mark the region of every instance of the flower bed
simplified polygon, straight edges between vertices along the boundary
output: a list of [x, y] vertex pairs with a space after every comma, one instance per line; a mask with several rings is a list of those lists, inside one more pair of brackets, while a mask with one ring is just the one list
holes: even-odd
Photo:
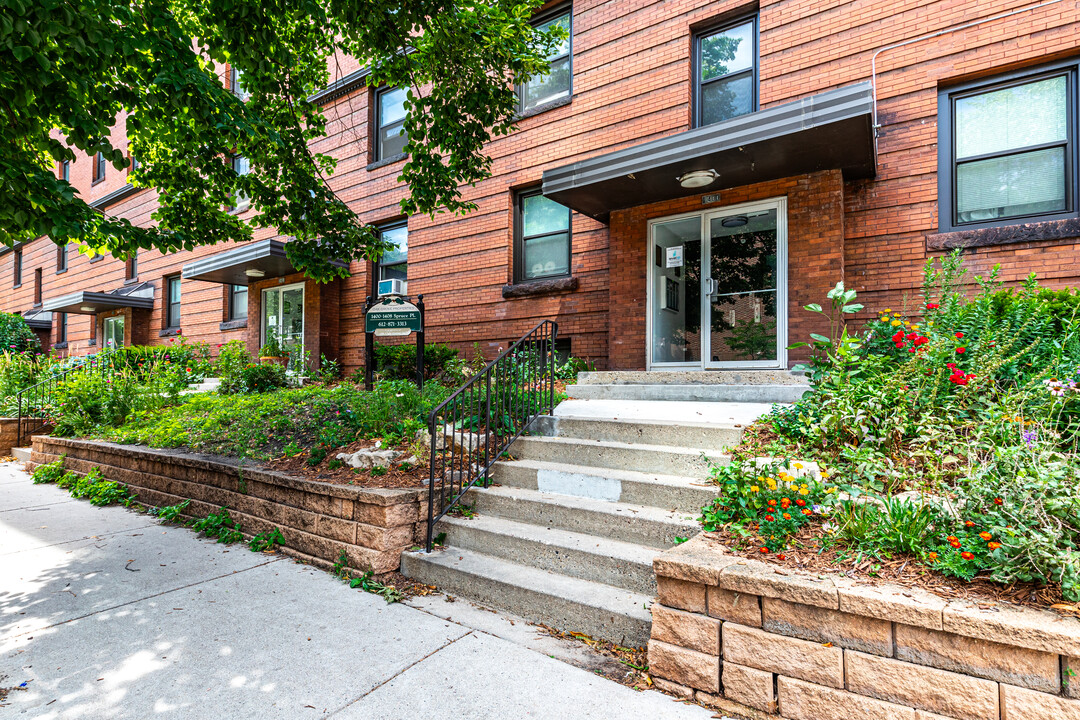
[[[749, 429], [730, 466], [713, 468], [713, 480], [724, 489], [719, 500], [703, 512], [704, 529], [717, 532], [738, 552], [797, 559], [802, 566], [823, 568], [822, 557], [832, 566], [871, 575], [901, 566], [922, 576], [945, 575], [964, 582], [992, 580], [1025, 602], [1080, 602], [1080, 432], [1080, 323], [1076, 323], [1080, 297], [1072, 291], [1044, 291], [1032, 279], [1021, 288], [1005, 291], [991, 275], [970, 298], [961, 292], [967, 281], [956, 255], [928, 268], [917, 316], [887, 307], [860, 333], [851, 333], [840, 319], [863, 309], [841, 284], [830, 294], [831, 312], [813, 304], [806, 309], [831, 315], [831, 336], [813, 336], [814, 361], [806, 368], [815, 391], [793, 406], [779, 409]], [[796, 458], [825, 472], [799, 478], [790, 459], [761, 467], [755, 457]]]

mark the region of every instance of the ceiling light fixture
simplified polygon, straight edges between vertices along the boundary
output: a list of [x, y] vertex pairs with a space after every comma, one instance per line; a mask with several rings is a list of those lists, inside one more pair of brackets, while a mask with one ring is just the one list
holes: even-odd
[[253, 278], [260, 278], [265, 276], [265, 272], [258, 269], [252, 268], [245, 270], [245, 276]]
[[90, 313], [94, 312], [95, 308], [94, 307], [86, 306], [81, 306], [80, 309], [81, 311]]
[[683, 188], [698, 188], [707, 186], [713, 183], [719, 176], [719, 175], [714, 169], [702, 170], [688, 172], [678, 177], [678, 181]]
[[723, 218], [721, 221], [721, 225], [726, 228], [734, 228], [746, 226], [749, 219], [744, 215], [737, 215]]

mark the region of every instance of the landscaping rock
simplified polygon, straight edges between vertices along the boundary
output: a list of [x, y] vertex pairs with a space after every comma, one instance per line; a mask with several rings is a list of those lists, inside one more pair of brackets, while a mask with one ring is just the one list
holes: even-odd
[[352, 453], [338, 453], [337, 458], [354, 468], [367, 469], [374, 467], [387, 467], [405, 453], [391, 449], [378, 449], [378, 445], [374, 448], [364, 448]]

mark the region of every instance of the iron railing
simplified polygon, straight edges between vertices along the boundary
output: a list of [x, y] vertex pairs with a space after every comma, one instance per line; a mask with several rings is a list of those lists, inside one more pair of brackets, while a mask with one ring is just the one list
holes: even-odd
[[489, 470], [537, 416], [551, 413], [555, 404], [555, 345], [558, 324], [547, 319], [515, 342], [432, 411], [428, 423], [431, 441], [426, 551], [431, 552], [434, 542], [434, 525], [456, 506], [468, 490], [482, 481], [485, 487], [490, 484]]
[[111, 368], [110, 363], [95, 356], [88, 356], [85, 359], [73, 362], [70, 366], [58, 371], [54, 369], [49, 370], [46, 378], [17, 392], [16, 399], [18, 420], [17, 431], [17, 445], [21, 447], [34, 434], [40, 433], [51, 425], [51, 419], [54, 409], [55, 397], [58, 387], [76, 373], [102, 373]]

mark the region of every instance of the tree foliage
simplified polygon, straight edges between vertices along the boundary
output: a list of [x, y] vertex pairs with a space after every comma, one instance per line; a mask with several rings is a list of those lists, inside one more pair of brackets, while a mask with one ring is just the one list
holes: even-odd
[[[310, 96], [330, 82], [329, 60], [347, 54], [371, 69], [370, 83], [408, 88], [407, 159], [400, 178], [410, 189], [401, 204], [404, 214], [469, 211], [459, 188], [488, 176], [491, 162], [484, 152], [485, 141], [511, 130], [517, 107], [512, 85], [546, 70], [546, 54], [560, 40], [560, 31], [540, 32], [529, 25], [537, 0], [0, 0], [0, 147], [0, 243], [8, 245], [46, 235], [58, 243], [75, 241], [89, 251], [124, 257], [141, 247], [169, 252], [217, 242], [248, 240], [257, 227], [271, 228], [293, 239], [287, 246], [292, 264], [318, 280], [327, 280], [346, 272], [329, 261], [373, 259], [385, 249], [377, 237], [335, 193], [331, 179], [337, 158], [312, 150], [312, 143], [326, 135], [327, 119]], [[55, 163], [100, 153], [117, 170], [128, 166], [128, 150], [139, 162], [128, 178], [133, 185], [157, 189], [158, 201], [152, 224], [143, 228], [91, 208], [69, 182], [56, 178]], [[241, 70], [246, 101], [232, 93], [224, 77], [228, 65]], [[242, 219], [227, 210], [238, 192], [249, 197], [255, 213]], [[125, 121], [130, 148], [111, 146], [110, 130]], [[230, 160], [237, 154], [249, 158], [250, 174], [237, 175]]]

